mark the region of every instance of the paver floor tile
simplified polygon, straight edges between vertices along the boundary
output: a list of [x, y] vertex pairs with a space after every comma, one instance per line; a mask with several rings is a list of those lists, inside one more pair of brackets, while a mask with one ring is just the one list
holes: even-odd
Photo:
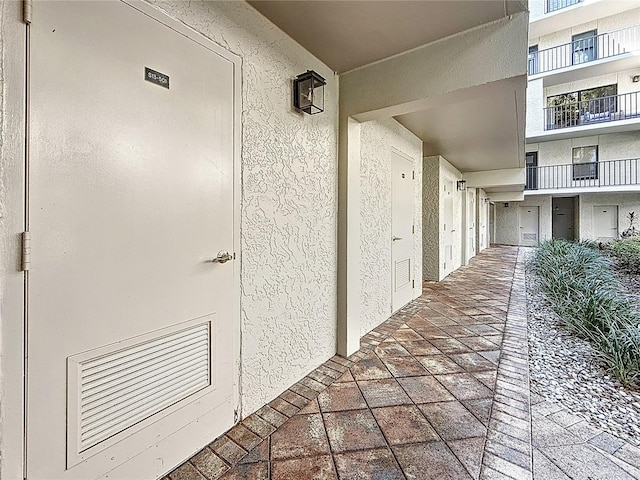
[[449, 447], [467, 470], [471, 477], [475, 479], [479, 478], [481, 468], [481, 464], [485, 441], [485, 437], [478, 437], [474, 438], [468, 438], [457, 440], [448, 441], [447, 443]]
[[437, 348], [442, 352], [446, 354], [462, 353], [466, 353], [472, 350], [466, 346], [462, 343], [456, 339], [452, 338], [433, 339], [429, 338], [428, 340]]
[[441, 353], [438, 349], [426, 340], [415, 342], [407, 342], [402, 344], [408, 352], [413, 356], [432, 355], [436, 355]]
[[266, 462], [260, 462], [258, 463], [242, 464], [229, 471], [221, 477], [221, 480], [269, 480], [269, 464]]
[[277, 430], [271, 437], [271, 458], [276, 459], [311, 456], [322, 454], [329, 453], [329, 448], [321, 414], [314, 414], [302, 415], [298, 414], [290, 419]]
[[430, 442], [430, 443], [393, 447], [393, 450], [408, 480], [463, 480], [472, 478], [444, 442]]
[[454, 361], [447, 355], [442, 354], [440, 355], [433, 355], [416, 357], [431, 375], [463, 372], [464, 368]]
[[340, 480], [404, 480], [405, 476], [400, 469], [391, 451], [387, 447], [378, 449], [340, 453], [334, 456], [337, 470]]
[[333, 462], [330, 455], [323, 455], [314, 457], [296, 458], [272, 462], [271, 480], [335, 480], [338, 478], [335, 471]]
[[397, 378], [399, 377], [416, 376], [424, 375], [428, 373], [419, 361], [410, 356], [406, 356], [402, 357], [386, 357], [381, 359], [393, 376]]
[[216, 478], [221, 474], [229, 469], [226, 463], [208, 447], [197, 454], [191, 459], [191, 463], [208, 478]]
[[634, 478], [610, 460], [586, 444], [580, 444], [578, 445], [565, 445], [550, 447], [541, 447], [540, 450], [557, 466], [564, 472], [570, 472], [571, 477], [578, 479], [603, 480], [631, 480]]
[[491, 398], [484, 398], [482, 399], [477, 399], [465, 400], [461, 402], [468, 410], [486, 426], [489, 424], [491, 410], [492, 408], [493, 402]]
[[456, 354], [451, 354], [450, 357], [453, 361], [462, 367], [467, 371], [471, 371], [496, 370], [496, 365], [477, 353], [471, 352], [472, 353]]
[[373, 357], [366, 358], [360, 361], [350, 369], [355, 380], [371, 380], [376, 379], [391, 378], [392, 376], [382, 362], [378, 357], [373, 356]]
[[487, 431], [485, 426], [458, 401], [452, 401], [448, 402], [439, 402], [419, 405], [419, 407], [440, 436], [445, 440], [453, 440], [476, 437], [484, 437]]
[[319, 406], [322, 412], [326, 412], [348, 410], [354, 410], [366, 408], [367, 406], [358, 386], [355, 382], [347, 383], [335, 383], [319, 394], [318, 399]]
[[457, 398], [461, 400], [484, 398], [489, 398], [493, 396], [493, 392], [489, 389], [469, 373], [455, 373], [457, 374], [437, 375], [436, 377], [440, 383], [444, 385]]
[[421, 377], [410, 377], [402, 378], [398, 380], [413, 402], [417, 404], [422, 403], [434, 402], [450, 400], [454, 399], [453, 395], [445, 388], [432, 376], [423, 376]]
[[[407, 395], [396, 379], [387, 379], [363, 381], [359, 381], [358, 384], [367, 403], [370, 408], [403, 404], [407, 404], [411, 403], [411, 399]], [[405, 377], [408, 378], [417, 378], [415, 377]]]
[[339, 452], [368, 449], [379, 447], [386, 446], [385, 440], [370, 410], [363, 410], [336, 412], [323, 414], [327, 433], [332, 451]]
[[396, 445], [412, 443], [419, 443], [431, 441], [440, 440], [436, 432], [425, 418], [419, 409], [413, 405], [404, 405], [402, 406], [376, 408], [372, 410], [374, 416], [377, 422], [390, 445]]

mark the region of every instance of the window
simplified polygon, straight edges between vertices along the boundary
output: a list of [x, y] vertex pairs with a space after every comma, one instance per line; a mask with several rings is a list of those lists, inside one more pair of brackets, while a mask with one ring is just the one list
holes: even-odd
[[586, 146], [584, 147], [577, 147], [572, 149], [573, 171], [573, 180], [598, 179], [598, 146]]
[[539, 69], [538, 64], [538, 45], [534, 45], [529, 47], [528, 60], [528, 71], [529, 75], [533, 75], [538, 73]]
[[592, 61], [597, 59], [597, 31], [595, 30], [590, 31], [575, 35], [572, 36], [573, 62], [574, 65]]
[[538, 152], [527, 152], [525, 157], [526, 175], [526, 179], [525, 190], [534, 190], [538, 188], [537, 184], [538, 176]]

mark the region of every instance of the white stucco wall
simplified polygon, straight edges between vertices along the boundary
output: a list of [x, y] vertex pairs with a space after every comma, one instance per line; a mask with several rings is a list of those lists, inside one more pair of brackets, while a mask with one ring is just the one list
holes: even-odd
[[[462, 237], [464, 233], [463, 204], [465, 198], [464, 193], [456, 190], [456, 181], [462, 179], [462, 174], [442, 156], [431, 156], [423, 158], [423, 275], [425, 280], [439, 281], [462, 265], [462, 254], [463, 242]], [[443, 182], [453, 182], [453, 207], [451, 216], [445, 216]], [[445, 257], [445, 245], [444, 236], [445, 224], [448, 230], [456, 230], [452, 235], [452, 249], [453, 261], [448, 261]]]
[[491, 206], [486, 199], [490, 196], [482, 189], [478, 189], [477, 214], [477, 252], [479, 253], [489, 246], [490, 236], [490, 222], [489, 219]]
[[633, 193], [605, 193], [583, 194], [580, 196], [579, 209], [580, 221], [579, 225], [580, 239], [584, 240], [597, 238], [594, 232], [593, 217], [593, 207], [597, 206], [614, 205], [618, 207], [618, 235], [630, 226], [626, 217], [629, 212], [634, 212], [640, 216], [640, 192]]
[[[242, 58], [242, 198], [241, 239], [242, 259], [241, 274], [242, 370], [241, 391], [243, 415], [247, 415], [267, 402], [336, 352], [336, 274], [333, 259], [337, 256], [336, 232], [337, 198], [336, 175], [337, 151], [337, 81], [332, 71], [245, 2], [206, 2], [150, 1], [154, 5]], [[325, 113], [313, 116], [297, 113], [292, 109], [291, 84], [293, 77], [309, 69], [314, 69], [328, 80], [325, 92]]]
[[551, 238], [552, 216], [552, 199], [550, 195], [535, 195], [537, 196], [528, 197], [522, 202], [508, 202], [509, 206], [505, 207], [503, 202], [496, 202], [495, 207], [495, 244], [516, 245], [520, 244], [520, 216], [519, 207], [530, 207], [535, 206], [539, 207], [539, 230], [540, 240], [547, 240]]
[[640, 158], [640, 131], [633, 131], [620, 133], [583, 137], [528, 144], [526, 148], [527, 152], [538, 152], [538, 166], [551, 165], [572, 164], [572, 150], [574, 147], [598, 145], [598, 160], [602, 161]]
[[393, 119], [383, 121], [364, 122], [361, 126], [361, 213], [360, 217], [361, 233], [361, 335], [365, 334], [387, 319], [391, 314], [391, 163], [391, 148], [395, 149], [413, 160], [416, 174], [414, 195], [416, 200], [414, 204], [414, 222], [416, 226], [416, 232], [414, 236], [414, 276], [418, 294], [422, 280], [422, 238], [421, 234], [422, 214], [422, 170], [421, 166], [422, 150], [422, 141]]
[[[533, 37], [529, 39], [529, 45], [538, 45], [539, 50], [550, 48], [569, 43], [572, 41], [572, 36], [578, 34], [593, 30], [597, 30], [597, 34], [609, 33], [640, 24], [640, 9], [635, 9], [576, 25], [539, 37]], [[531, 11], [531, 20], [534, 20], [534, 8], [538, 8], [537, 1], [529, 3]]]

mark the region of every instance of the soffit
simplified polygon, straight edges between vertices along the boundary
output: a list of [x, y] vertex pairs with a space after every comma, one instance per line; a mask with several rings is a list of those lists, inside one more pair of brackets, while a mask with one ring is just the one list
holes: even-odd
[[527, 0], [423, 0], [417, 1], [395, 0], [371, 1], [334, 0], [248, 0], [249, 4], [336, 72], [342, 73], [502, 18], [527, 9]]
[[426, 109], [395, 117], [398, 121], [422, 140], [424, 156], [441, 155], [462, 172], [469, 172], [524, 167], [524, 161], [524, 116], [522, 95], [525, 81], [524, 77], [497, 82], [476, 87], [468, 92], [458, 92], [453, 96], [448, 97]]

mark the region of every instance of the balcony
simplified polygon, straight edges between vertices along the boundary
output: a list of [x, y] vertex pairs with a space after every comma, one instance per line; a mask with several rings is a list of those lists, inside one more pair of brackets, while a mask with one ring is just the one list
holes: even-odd
[[591, 189], [606, 187], [627, 187], [640, 185], [640, 159], [629, 159], [570, 164], [542, 166], [526, 166], [526, 175], [525, 191], [542, 190], [581, 189]]
[[544, 108], [545, 130], [554, 130], [630, 119], [639, 118], [640, 114], [638, 110], [640, 92], [629, 93], [602, 97], [558, 105]]
[[574, 41], [566, 44], [535, 52], [529, 53], [528, 62], [528, 74], [531, 76], [582, 64], [613, 57], [629, 53], [640, 48], [640, 26], [632, 26], [624, 29]]
[[569, 7], [577, 4], [582, 2], [584, 0], [547, 0], [545, 3], [545, 13], [549, 13]]

